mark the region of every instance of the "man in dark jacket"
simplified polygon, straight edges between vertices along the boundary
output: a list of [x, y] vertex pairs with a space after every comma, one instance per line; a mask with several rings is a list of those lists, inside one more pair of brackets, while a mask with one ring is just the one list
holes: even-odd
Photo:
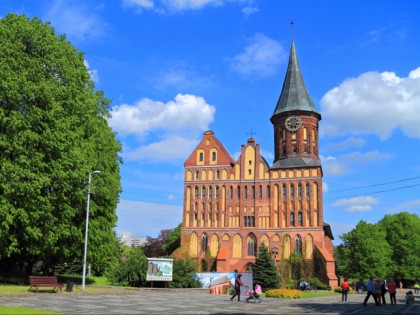
[[235, 279], [235, 285], [234, 290], [235, 288], [234, 294], [230, 299], [232, 302], [234, 298], [236, 296], [238, 296], [238, 301], [240, 301], [240, 287], [246, 285], [241, 281], [242, 274], [238, 274]]

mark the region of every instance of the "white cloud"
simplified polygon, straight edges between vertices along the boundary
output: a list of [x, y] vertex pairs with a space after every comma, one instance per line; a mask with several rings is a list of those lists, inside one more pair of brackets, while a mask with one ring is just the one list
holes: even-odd
[[161, 72], [155, 74], [149, 79], [156, 88], [156, 89], [163, 90], [167, 89], [168, 87], [172, 88], [174, 87], [180, 90], [203, 89], [207, 89], [214, 84], [214, 76], [212, 75], [197, 74], [196, 70], [186, 65], [185, 62], [179, 61], [181, 62], [172, 62], [168, 65], [164, 66], [165, 70]]
[[344, 163], [343, 162], [338, 160], [334, 157], [330, 156], [326, 157], [321, 155], [320, 157], [322, 162], [322, 166], [324, 173], [324, 175], [333, 176], [339, 176], [347, 174], [353, 171]]
[[351, 224], [342, 223], [338, 222], [328, 222], [330, 225], [333, 232], [334, 238], [334, 242], [333, 240], [334, 245], [338, 245], [342, 242], [341, 241], [339, 237], [344, 234], [349, 232], [355, 228], [355, 225]]
[[123, 154], [123, 158], [126, 158], [132, 160], [146, 160], [151, 162], [168, 161], [173, 161], [176, 163], [180, 163], [177, 161], [181, 159], [186, 160], [193, 150], [198, 143], [198, 139], [188, 139], [178, 136], [169, 136], [160, 141], [154, 142], [147, 145], [141, 146], [130, 152]]
[[178, 94], [174, 100], [165, 103], [148, 99], [143, 99], [135, 104], [131, 105], [126, 104], [115, 106], [111, 112], [112, 116], [109, 121], [110, 126], [122, 137], [134, 135], [137, 142], [134, 146], [131, 142], [128, 150], [126, 146], [122, 157], [132, 160], [159, 161], [172, 161], [187, 158], [199, 141], [199, 137], [203, 131], [208, 130], [210, 123], [214, 121], [215, 110], [214, 106], [206, 103], [205, 99], [201, 97], [187, 94]]
[[409, 212], [418, 213], [416, 214], [420, 215], [420, 199], [416, 199], [408, 201], [402, 203], [391, 206], [388, 207], [388, 211], [391, 213], [397, 213], [405, 211]]
[[341, 207], [343, 206], [346, 207], [345, 211], [348, 212], [361, 212], [372, 211], [373, 207], [372, 206], [377, 204], [379, 203], [378, 199], [370, 196], [360, 196], [356, 197], [348, 198], [341, 199], [332, 204], [332, 206]]
[[409, 77], [401, 78], [392, 72], [367, 72], [356, 78], [347, 79], [339, 86], [334, 88], [325, 94], [321, 100], [322, 114], [324, 121], [323, 133], [333, 135], [346, 133], [353, 134], [376, 134], [382, 139], [387, 139], [395, 128], [399, 128], [409, 137], [420, 138], [420, 112], [419, 108], [420, 98], [420, 67], [410, 72]]
[[131, 134], [141, 136], [145, 135], [154, 130], [167, 130], [178, 131], [199, 130], [203, 131], [208, 129], [209, 124], [214, 121], [215, 110], [214, 106], [206, 103], [205, 99], [201, 97], [187, 94], [178, 94], [173, 101], [165, 103], [145, 98], [133, 105], [124, 104], [113, 107], [112, 116], [110, 120], [110, 124], [112, 128], [122, 135], [127, 135]]
[[257, 6], [247, 6], [242, 9], [243, 14], [244, 12], [245, 18], [247, 18], [251, 15], [256, 13], [260, 11], [259, 10]]
[[172, 229], [179, 225], [182, 221], [182, 206], [176, 206], [172, 205], [126, 200], [121, 200], [117, 206], [117, 211], [118, 221], [116, 229], [118, 235], [125, 234], [131, 234], [139, 236], [146, 236], [157, 237], [161, 229]]
[[154, 8], [154, 1], [152, 0], [123, 0], [123, 6], [126, 7], [135, 7], [141, 9], [150, 9]]
[[359, 148], [364, 146], [366, 142], [366, 140], [358, 137], [350, 137], [340, 142], [334, 143], [329, 143], [325, 145], [326, 147], [327, 148], [335, 150], [344, 150], [352, 148]]
[[327, 183], [326, 182], [322, 182], [322, 190], [324, 193], [328, 193], [329, 189], [329, 187]]
[[248, 39], [248, 45], [243, 52], [237, 55], [231, 59], [231, 70], [239, 74], [247, 76], [252, 76], [267, 77], [278, 72], [279, 66], [287, 61], [287, 54], [283, 47], [276, 41], [260, 33], [256, 33], [253, 37]]
[[90, 68], [89, 64], [87, 60], [84, 60], [85, 67], [86, 67], [90, 75], [92, 82], [93, 80], [96, 84], [99, 83], [99, 75], [97, 70], [95, 69], [90, 69]]
[[45, 19], [51, 22], [55, 29], [61, 34], [66, 34], [66, 36], [72, 40], [79, 41], [86, 41], [101, 37], [108, 32], [108, 25], [98, 12], [103, 8], [101, 7], [94, 7], [86, 5], [82, 2], [74, 1], [70, 2], [62, 0], [57, 1], [52, 1], [44, 16]]
[[223, 0], [123, 0], [122, 3], [123, 7], [132, 7], [140, 12], [143, 10], [153, 10], [158, 13], [164, 13], [171, 12], [173, 13], [190, 10], [199, 10], [204, 8], [208, 6], [218, 7], [219, 6], [223, 6], [224, 2]]
[[374, 150], [375, 151], [363, 152], [358, 152], [358, 151], [347, 154], [340, 156], [340, 160], [345, 161], [343, 162], [350, 163], [367, 164], [372, 162], [385, 161], [392, 159], [392, 155], [388, 153], [382, 153], [378, 151]]

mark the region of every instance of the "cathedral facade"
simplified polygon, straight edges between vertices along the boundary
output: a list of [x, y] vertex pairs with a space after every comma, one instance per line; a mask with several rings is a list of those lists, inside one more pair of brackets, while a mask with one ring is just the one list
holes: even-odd
[[292, 41], [287, 72], [278, 102], [270, 119], [274, 129], [274, 162], [270, 165], [260, 153], [260, 147], [251, 135], [246, 144], [242, 145], [240, 157], [235, 161], [212, 131], [205, 131], [202, 139], [185, 163], [183, 220], [181, 234], [181, 249], [191, 257], [202, 262], [201, 269], [225, 272], [236, 270], [244, 272], [252, 268], [259, 247], [263, 242], [272, 253], [277, 264], [282, 260], [289, 259], [293, 252], [309, 262], [316, 256], [321, 258], [322, 266], [314, 271], [319, 278], [333, 287], [337, 286], [331, 228], [323, 219], [322, 186], [322, 170], [318, 146], [318, 129], [321, 118], [306, 88], [300, 71], [294, 43]]

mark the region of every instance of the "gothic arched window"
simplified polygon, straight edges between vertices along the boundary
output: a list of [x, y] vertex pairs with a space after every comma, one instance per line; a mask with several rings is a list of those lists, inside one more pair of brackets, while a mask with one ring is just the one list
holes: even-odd
[[208, 247], [208, 237], [206, 233], [205, 232], [202, 236], [202, 242], [201, 246], [202, 252], [206, 252]]
[[250, 234], [248, 238], [248, 256], [256, 256], [257, 250], [257, 243], [255, 235], [251, 234]]
[[300, 235], [297, 235], [295, 239], [295, 252], [296, 254], [300, 254], [301, 256], [302, 252], [302, 239]]

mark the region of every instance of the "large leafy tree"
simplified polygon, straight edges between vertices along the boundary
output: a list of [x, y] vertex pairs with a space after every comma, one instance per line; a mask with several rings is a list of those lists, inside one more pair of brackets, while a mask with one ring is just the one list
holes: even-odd
[[164, 229], [159, 232], [159, 234], [157, 238], [155, 238], [148, 236], [144, 245], [143, 246], [143, 250], [146, 256], [149, 257], [157, 257], [166, 256], [168, 255], [165, 249], [164, 250], [164, 245], [166, 244], [168, 237], [172, 234], [174, 230], [172, 229]]
[[411, 214], [407, 212], [403, 212], [393, 215], [387, 215], [380, 221], [378, 223], [379, 228], [383, 230], [386, 234], [386, 239], [392, 250], [388, 275], [393, 278], [400, 279], [402, 278], [415, 280], [420, 278], [420, 224], [420, 218], [415, 214]]
[[84, 55], [68, 42], [64, 35], [58, 36], [50, 25], [36, 18], [30, 19], [25, 16], [10, 14], [0, 20], [0, 99], [0, 260], [2, 265], [14, 263], [26, 268], [29, 273], [35, 263], [42, 262], [45, 270], [52, 270], [56, 264], [67, 262], [82, 262], [86, 212], [87, 182], [89, 172], [98, 169], [102, 174], [92, 177], [92, 196], [90, 206], [88, 263], [92, 263], [94, 268], [103, 269], [109, 257], [117, 248], [113, 229], [117, 219], [115, 211], [121, 189], [120, 184], [119, 168], [121, 147], [107, 123], [110, 113], [109, 100], [105, 98], [102, 92], [96, 90], [84, 63]]
[[361, 279], [365, 279], [370, 276], [381, 277], [387, 276], [388, 268], [390, 264], [391, 254], [391, 248], [385, 238], [385, 231], [381, 229], [375, 224], [368, 223], [362, 220], [358, 224], [355, 229], [340, 236], [343, 243], [335, 248], [335, 256], [337, 263], [337, 272], [340, 276]]
[[254, 284], [259, 283], [261, 284], [264, 290], [278, 288], [279, 286], [279, 278], [275, 264], [267, 247], [263, 242], [258, 250], [256, 261], [253, 267], [253, 280]]
[[171, 255], [176, 249], [180, 247], [182, 222], [168, 235], [168, 236], [163, 246], [163, 250], [165, 251], [166, 255]]

